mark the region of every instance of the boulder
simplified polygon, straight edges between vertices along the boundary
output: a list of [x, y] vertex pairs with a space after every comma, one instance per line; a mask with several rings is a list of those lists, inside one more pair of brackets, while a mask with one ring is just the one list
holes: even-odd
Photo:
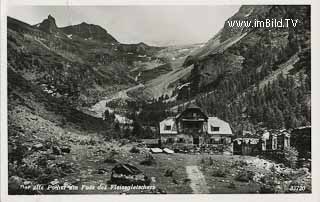
[[14, 190], [18, 190], [23, 183], [23, 178], [16, 176], [11, 176], [8, 181], [8, 189], [12, 191]]
[[71, 148], [67, 146], [63, 146], [62, 148], [61, 146], [61, 152], [66, 153], [70, 153], [71, 149]]
[[47, 154], [47, 160], [56, 160], [56, 157], [55, 156], [51, 154]]
[[136, 147], [132, 147], [130, 150], [131, 153], [140, 153], [140, 150]]
[[57, 162], [57, 166], [62, 169], [63, 172], [66, 173], [73, 173], [74, 171], [74, 164], [70, 162], [68, 163], [63, 161], [58, 163]]
[[55, 146], [52, 147], [53, 154], [57, 155], [61, 155], [62, 153], [62, 152], [60, 148], [61, 147]]
[[97, 170], [96, 173], [99, 174], [103, 174], [107, 173], [107, 169], [103, 168], [101, 168]]
[[49, 184], [55, 186], [53, 185], [57, 185], [61, 183], [57, 180], [59, 179], [54, 179], [54, 180], [49, 183]]
[[164, 176], [167, 177], [172, 177], [175, 171], [172, 169], [167, 169], [165, 172]]
[[123, 185], [149, 185], [151, 181], [151, 179], [144, 174], [141, 170], [134, 166], [130, 164], [117, 164], [111, 171], [111, 182], [116, 184]]
[[34, 149], [36, 151], [43, 150], [44, 148], [43, 144], [42, 143], [38, 143], [34, 145], [33, 144], [32, 149]]
[[104, 163], [116, 163], [119, 162], [115, 159], [111, 157], [107, 157], [104, 161]]

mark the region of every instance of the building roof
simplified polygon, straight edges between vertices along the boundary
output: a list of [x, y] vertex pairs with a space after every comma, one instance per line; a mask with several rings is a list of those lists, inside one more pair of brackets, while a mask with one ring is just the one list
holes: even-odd
[[290, 137], [290, 133], [286, 130], [269, 130], [271, 131], [266, 131], [261, 135], [262, 139], [264, 139], [268, 140], [270, 137], [270, 135], [275, 136], [279, 136], [284, 135], [288, 137], [289, 135]]
[[[226, 122], [216, 117], [208, 117], [208, 132], [209, 134], [226, 135], [231, 135], [233, 134], [230, 126], [229, 123]], [[219, 130], [217, 131], [213, 131], [211, 127], [219, 127]]]
[[158, 139], [141, 139], [142, 142], [146, 144], [158, 144]]
[[237, 136], [237, 138], [249, 138], [258, 139], [260, 138], [262, 134], [259, 133], [259, 132], [255, 134], [250, 131], [248, 131], [244, 130], [243, 132], [242, 130], [242, 134]]
[[193, 103], [189, 103], [186, 108], [187, 109], [200, 109], [201, 111], [201, 108], [195, 104]]
[[293, 130], [298, 130], [307, 129], [311, 129], [311, 126], [301, 126], [296, 128]]
[[177, 114], [176, 118], [178, 119], [186, 113], [186, 111], [191, 110], [198, 110], [205, 118], [206, 119], [208, 118], [207, 114], [203, 111], [202, 110], [200, 107], [193, 103], [189, 103], [187, 106], [181, 113]]

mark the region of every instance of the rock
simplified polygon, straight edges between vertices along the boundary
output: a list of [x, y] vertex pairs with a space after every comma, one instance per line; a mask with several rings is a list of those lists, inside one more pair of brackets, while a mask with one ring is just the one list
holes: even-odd
[[100, 155], [108, 152], [104, 151], [106, 150], [99, 149], [95, 151], [94, 154], [96, 155]]
[[156, 177], [151, 177], [151, 182], [155, 182], [154, 183], [156, 182]]
[[62, 146], [64, 147], [61, 147], [61, 152], [66, 153], [70, 153], [71, 150], [70, 147], [66, 146]]
[[74, 168], [74, 164], [70, 162], [71, 163], [61, 162], [56, 165], [59, 167], [64, 171], [62, 172], [69, 173], [73, 173], [74, 171], [73, 166]]
[[11, 176], [8, 181], [8, 189], [11, 190], [18, 190], [23, 183], [23, 178], [16, 176]]
[[32, 146], [32, 148], [36, 151], [42, 150], [44, 147], [42, 143], [38, 143]]
[[54, 186], [54, 185], [58, 185], [59, 183], [58, 179], [55, 179], [49, 183]]
[[53, 146], [52, 148], [53, 154], [57, 155], [61, 155], [62, 153], [61, 149], [57, 146]]
[[98, 169], [97, 173], [99, 174], [103, 174], [107, 173], [107, 169], [101, 168], [99, 169]]
[[73, 185], [71, 184], [73, 183], [68, 182], [64, 182], [63, 185], [64, 186], [68, 187]]
[[76, 186], [80, 184], [81, 180], [79, 179], [80, 178], [76, 179], [72, 182], [71, 183], [71, 184]]
[[133, 146], [130, 150], [131, 153], [140, 153], [140, 150], [138, 148], [134, 147]]
[[116, 163], [119, 162], [115, 159], [111, 157], [107, 157], [104, 161], [104, 163]]
[[166, 194], [167, 192], [166, 191], [159, 188], [157, 188], [156, 191], [156, 193], [161, 194]]
[[234, 182], [230, 182], [228, 186], [228, 188], [235, 189], [236, 187], [235, 183]]
[[54, 155], [50, 154], [47, 155], [47, 160], [56, 160], [56, 157]]
[[165, 172], [164, 176], [167, 177], [172, 177], [174, 172], [174, 170], [172, 169], [167, 169]]
[[26, 186], [31, 185], [33, 183], [30, 181], [25, 181], [22, 183]]
[[174, 179], [171, 181], [175, 184], [179, 184], [177, 180], [175, 179]]

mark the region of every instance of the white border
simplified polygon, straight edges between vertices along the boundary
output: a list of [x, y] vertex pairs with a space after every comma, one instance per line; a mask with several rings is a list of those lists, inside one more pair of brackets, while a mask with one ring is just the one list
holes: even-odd
[[313, 0], [276, 0], [278, 1], [272, 0], [45, 0], [12, 0], [8, 1], [8, 6], [13, 5], [241, 5], [248, 4], [254, 5], [265, 4], [263, 5], [272, 4], [282, 4], [286, 5], [286, 4], [290, 5], [297, 4], [311, 4]]
[[[1, 201], [5, 202], [16, 201], [72, 201], [76, 200], [85, 201], [113, 201], [117, 200], [124, 201], [161, 201], [165, 200], [180, 201], [233, 201], [285, 201], [316, 201], [320, 202], [319, 191], [320, 193], [320, 175], [319, 171], [320, 155], [320, 127], [319, 120], [316, 116], [320, 114], [320, 109], [318, 103], [320, 103], [320, 94], [316, 87], [320, 85], [319, 75], [320, 77], [319, 48], [319, 44], [320, 40], [316, 38], [320, 35], [318, 18], [320, 20], [319, 12], [319, 8], [316, 3], [318, 1], [304, 0], [283, 0], [279, 1], [269, 0], [216, 0], [214, 1], [206, 0], [116, 0], [21, 0], [1, 0], [1, 22], [0, 29], [1, 43], [0, 95], [1, 100], [0, 104], [1, 120], [0, 125], [1, 129], [0, 133], [1, 139]], [[312, 42], [311, 40], [312, 52], [312, 194], [272, 194], [268, 195], [264, 194], [222, 194], [200, 195], [192, 194], [188, 195], [184, 194], [178, 195], [132, 195], [128, 196], [110, 195], [58, 195], [14, 196], [7, 196], [8, 189], [7, 184], [8, 180], [7, 176], [8, 172], [7, 165], [7, 80], [6, 57], [6, 34], [7, 30], [6, 23], [6, 12], [8, 6], [25, 5], [94, 5], [243, 5], [250, 4], [254, 5], [263, 4], [311, 4]]]

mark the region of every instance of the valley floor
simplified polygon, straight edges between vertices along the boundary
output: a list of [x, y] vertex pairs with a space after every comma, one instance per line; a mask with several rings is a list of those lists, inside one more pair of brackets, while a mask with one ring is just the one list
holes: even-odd
[[[265, 176], [272, 174], [270, 163], [256, 157], [240, 156], [211, 155], [207, 154], [152, 154], [155, 160], [155, 164], [149, 166], [139, 164], [145, 159], [149, 152], [146, 148], [138, 147], [140, 153], [131, 153], [130, 150], [137, 143], [130, 143], [123, 145], [119, 142], [114, 142], [94, 141], [84, 138], [75, 139], [75, 136], [63, 137], [63, 142], [71, 145], [71, 152], [66, 154], [54, 156], [51, 160], [47, 160], [48, 167], [54, 167], [54, 165], [62, 165], [69, 166], [74, 170], [61, 177], [48, 183], [52, 185], [55, 180], [56, 184], [71, 184], [79, 186], [79, 190], [66, 191], [60, 190], [50, 190], [40, 191], [41, 194], [115, 194], [126, 193], [130, 194], [149, 193], [178, 193], [182, 194], [193, 193], [259, 193], [262, 185], [258, 177]], [[152, 179], [151, 185], [155, 186], [156, 190], [111, 190], [109, 181], [111, 176], [111, 169], [118, 163], [129, 163], [137, 167]], [[300, 171], [285, 171], [289, 169], [284, 169], [278, 172], [290, 172], [292, 178], [299, 176], [305, 180], [306, 173], [299, 173]], [[254, 177], [250, 178], [237, 179], [241, 174], [247, 172], [253, 173]], [[107, 161], [106, 159], [110, 158], [110, 152], [115, 154], [113, 158], [116, 162]], [[51, 151], [38, 152], [43, 156], [48, 155]], [[28, 181], [35, 185], [34, 179], [25, 179], [24, 183]], [[98, 187], [109, 187], [104, 190], [98, 190]], [[165, 175], [169, 171], [173, 171], [171, 175]], [[280, 183], [289, 183], [289, 179]], [[30, 160], [34, 160], [36, 156], [32, 156]]]
[[[147, 148], [138, 143], [125, 140], [112, 140], [96, 133], [89, 133], [73, 126], [68, 124], [60, 125], [59, 122], [49, 121], [50, 113], [43, 115], [46, 119], [36, 115], [34, 111], [22, 106], [16, 106], [9, 111], [9, 132], [8, 136], [9, 150], [9, 194], [115, 194], [126, 193], [130, 194], [151, 193], [186, 194], [197, 193], [211, 193], [215, 194], [226, 193], [258, 193], [311, 192], [311, 173], [305, 169], [291, 169], [275, 163], [257, 157], [249, 156], [200, 154], [184, 154], [180, 153], [168, 154], [163, 153], [157, 154], [151, 154]], [[109, 181], [111, 177], [111, 170], [119, 163], [130, 163], [138, 168], [151, 179], [151, 184], [156, 189], [132, 190], [113, 190]], [[76, 190], [57, 190], [59, 186], [78, 186]], [[44, 184], [45, 190], [36, 190], [25, 189], [29, 186], [34, 188], [38, 184]], [[140, 164], [151, 155], [155, 158], [150, 165]], [[294, 185], [302, 189], [290, 189]], [[136, 153], [132, 153], [132, 148], [136, 148]], [[101, 186], [106, 188], [100, 190]], [[50, 186], [51, 190], [46, 190]]]

